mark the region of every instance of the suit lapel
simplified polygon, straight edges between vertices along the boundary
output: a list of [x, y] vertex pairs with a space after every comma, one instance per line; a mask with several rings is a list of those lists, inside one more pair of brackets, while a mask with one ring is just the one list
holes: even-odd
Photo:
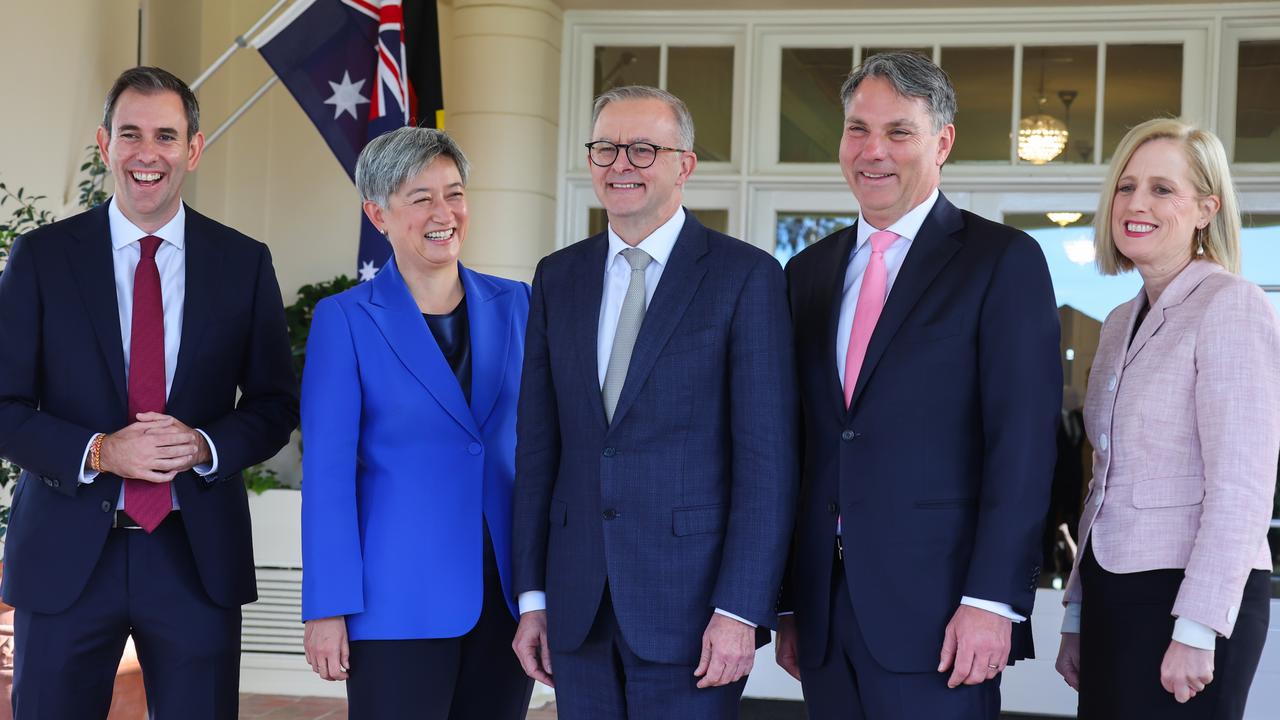
[[[393, 258], [374, 279], [369, 281], [372, 285], [369, 302], [361, 302], [393, 351], [412, 375], [458, 423], [478, 440], [480, 436], [475, 420], [452, 370], [433, 338], [395, 263]], [[473, 346], [473, 358], [477, 355]]]
[[707, 230], [688, 212], [685, 222], [644, 317], [634, 348], [624, 384], [615, 411], [611, 427], [616, 427], [625, 416], [651, 371], [660, 351], [664, 347], [683, 316], [699, 286], [706, 269], [698, 260], [707, 253]]
[[216, 296], [216, 284], [223, 271], [224, 249], [206, 230], [204, 218], [187, 206], [184, 234], [185, 283], [182, 332], [173, 383], [168, 396], [170, 407], [189, 381], [196, 358], [200, 357], [200, 346], [211, 315], [209, 304]]
[[592, 413], [598, 420], [602, 428], [606, 424], [598, 370], [598, 343], [599, 325], [608, 242], [607, 233], [602, 233], [584, 241], [586, 251], [580, 255], [573, 276], [576, 280], [573, 326], [578, 349], [577, 359], [584, 388], [583, 392], [596, 411]]
[[[1129, 346], [1124, 361], [1125, 368], [1132, 362], [1145, 345], [1156, 333], [1165, 321], [1165, 313], [1168, 309], [1181, 304], [1218, 266], [1210, 261], [1193, 261], [1174, 278], [1161, 294], [1154, 306], [1150, 309]], [[1129, 326], [1129, 332], [1132, 333], [1133, 322], [1142, 303], [1135, 301], [1133, 314]], [[1146, 290], [1140, 290], [1140, 295]]]
[[70, 230], [76, 241], [72, 244], [69, 260], [100, 349], [117, 393], [123, 415], [128, 404], [118, 303], [116, 293], [112, 244], [106, 202], [86, 214], [85, 221]]
[[837, 342], [839, 321], [843, 296], [845, 276], [852, 258], [857, 236], [857, 223], [844, 231], [835, 244], [836, 255], [825, 264], [826, 274], [820, 278], [819, 287], [825, 294], [813, 307], [828, 308], [828, 315], [825, 319], [825, 332], [816, 356], [819, 367], [827, 368], [821, 374], [828, 389], [824, 394], [832, 399], [832, 408], [841, 419], [847, 411], [844, 405], [842, 367], [831, 363], [833, 351]]
[[850, 408], [856, 405], [860, 396], [892, 339], [912, 309], [940, 271], [962, 246], [953, 235], [963, 228], [963, 219], [958, 210], [941, 193], [915, 238], [887, 298], [880, 317], [871, 336], [866, 354], [851, 401]]
[[504, 381], [511, 340], [511, 302], [514, 294], [459, 264], [459, 268], [466, 295], [472, 370], [471, 412], [478, 426], [483, 426], [494, 406]]

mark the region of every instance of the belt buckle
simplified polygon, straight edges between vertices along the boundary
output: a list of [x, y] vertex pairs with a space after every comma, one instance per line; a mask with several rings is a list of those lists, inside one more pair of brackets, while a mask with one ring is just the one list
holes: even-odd
[[116, 529], [136, 530], [140, 530], [143, 528], [123, 510], [116, 510], [113, 519], [112, 527]]

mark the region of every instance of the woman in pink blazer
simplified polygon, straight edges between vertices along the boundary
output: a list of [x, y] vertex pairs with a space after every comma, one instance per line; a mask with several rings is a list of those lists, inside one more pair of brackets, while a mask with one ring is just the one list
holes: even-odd
[[1241, 718], [1268, 627], [1271, 557], [1266, 540], [1280, 452], [1280, 323], [1260, 288], [1240, 277], [1240, 218], [1223, 148], [1216, 136], [1175, 119], [1157, 119], [1135, 126], [1118, 146], [1095, 223], [1097, 265], [1108, 276], [1136, 268], [1144, 281], [1138, 296], [1112, 311], [1104, 323], [1090, 375], [1085, 406], [1086, 429], [1094, 448], [1093, 475], [1079, 527], [1079, 557], [1067, 586], [1067, 610], [1057, 668], [1079, 694], [1079, 718]]

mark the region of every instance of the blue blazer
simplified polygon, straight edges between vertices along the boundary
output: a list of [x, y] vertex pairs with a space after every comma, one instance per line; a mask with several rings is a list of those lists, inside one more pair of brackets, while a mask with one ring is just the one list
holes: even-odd
[[530, 287], [460, 267], [470, 326], [472, 387], [470, 407], [393, 260], [373, 280], [318, 303], [311, 327], [303, 383], [303, 620], [345, 615], [351, 640], [455, 637], [467, 633], [479, 619], [483, 599], [482, 520], [488, 525], [509, 609], [517, 614], [510, 590], [511, 492], [514, 475], [515, 419]]
[[[0, 281], [0, 455], [24, 468], [13, 499], [5, 551], [3, 598], [17, 608], [38, 613], [61, 613], [81, 595], [108, 538], [123, 479], [106, 472], [89, 484], [78, 484], [82, 456], [94, 432], [113, 432], [128, 425], [126, 378], [114, 274], [107, 203], [20, 237]], [[292, 371], [284, 311], [267, 247], [186, 207], [186, 271], [181, 344], [165, 412], [209, 435], [218, 454], [218, 473], [203, 478], [188, 470], [173, 480], [198, 576], [211, 601], [234, 608], [256, 598], [250, 518], [240, 470], [270, 458], [286, 443], [298, 419], [297, 381]]]
[[[964, 596], [1005, 603], [1030, 618], [1041, 561], [1040, 541], [1054, 468], [1062, 380], [1058, 317], [1047, 264], [1037, 243], [1025, 233], [960, 210], [941, 195], [915, 237], [872, 335], [849, 409], [845, 408], [834, 352], [843, 281], [856, 237], [855, 227], [838, 231], [796, 255], [787, 267], [796, 338], [804, 423], [803, 473], [793, 553], [782, 608], [795, 611], [802, 667], [820, 665], [827, 652], [837, 517], [842, 515], [847, 589], [870, 652], [880, 665], [894, 672], [930, 672], [937, 668], [945, 627]], [[1014, 625], [1010, 660], [1032, 656], [1030, 620]]]
[[771, 628], [789, 539], [798, 476], [796, 383], [783, 271], [774, 258], [759, 249], [704, 227], [689, 213], [644, 317], [612, 423], [606, 422], [597, 369], [597, 337], [608, 241], [603, 233], [547, 256], [539, 265], [534, 281], [520, 406], [515, 546], [516, 591], [546, 590], [549, 641], [552, 652], [574, 651], [588, 635], [607, 581], [617, 623], [635, 654], [654, 663], [696, 664], [703, 634], [715, 607]]

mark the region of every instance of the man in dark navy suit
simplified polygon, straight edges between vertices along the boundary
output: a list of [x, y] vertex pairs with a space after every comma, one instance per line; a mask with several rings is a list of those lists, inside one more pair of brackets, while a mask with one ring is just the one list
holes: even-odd
[[1036, 242], [1024, 233], [955, 208], [939, 191], [940, 172], [954, 141], [955, 92], [943, 70], [918, 54], [894, 53], [873, 56], [852, 74], [842, 89], [845, 117], [839, 157], [843, 173], [860, 207], [859, 221], [799, 253], [787, 269], [800, 375], [805, 449], [793, 555], [785, 584], [777, 648], [778, 663], [802, 681], [810, 718], [852, 720], [991, 719], [999, 716], [999, 675], [1007, 663], [1032, 654], [1029, 620], [1039, 572], [1039, 540], [1051, 486], [1061, 394], [1058, 320], [1046, 262]]
[[203, 146], [195, 97], [181, 80], [158, 68], [138, 67], [122, 73], [108, 95], [97, 143], [116, 184], [111, 202], [19, 237], [0, 282], [0, 455], [24, 468], [14, 496], [5, 552], [3, 599], [16, 608], [13, 706], [16, 719], [82, 720], [107, 717], [117, 663], [130, 634], [142, 665], [149, 707], [155, 718], [236, 718], [238, 701], [240, 606], [256, 598], [249, 515], [240, 470], [271, 457], [286, 442], [298, 419], [297, 395], [279, 290], [267, 247], [187, 208], [180, 199], [183, 180], [198, 164]]
[[588, 154], [596, 193], [608, 213], [609, 230], [553, 254], [541, 261], [534, 279], [518, 416], [513, 561], [522, 618], [513, 647], [530, 676], [556, 686], [558, 711], [564, 720], [607, 720], [630, 718], [733, 718], [753, 660], [757, 632], [772, 624], [791, 526], [797, 477], [797, 404], [784, 276], [776, 260], [759, 249], [706, 228], [681, 205], [682, 188], [695, 166], [692, 120], [683, 102], [658, 88], [630, 87], [611, 90], [597, 99]]

